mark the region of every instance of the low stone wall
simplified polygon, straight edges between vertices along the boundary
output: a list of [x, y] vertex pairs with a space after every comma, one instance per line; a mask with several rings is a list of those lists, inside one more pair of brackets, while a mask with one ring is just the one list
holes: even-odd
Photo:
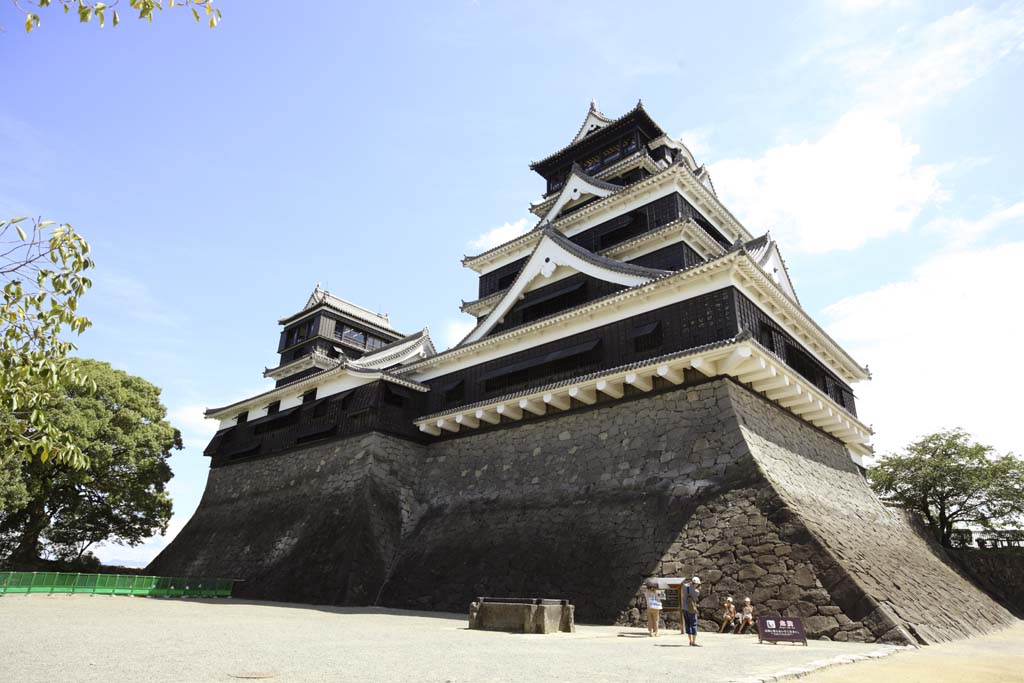
[[539, 604], [535, 602], [492, 602], [486, 601], [471, 603], [469, 610], [469, 629], [500, 631], [534, 634], [547, 634], [561, 632], [574, 632], [574, 607], [568, 604]]
[[478, 595], [553, 595], [571, 598], [580, 622], [639, 623], [644, 605], [639, 590], [646, 577], [698, 575], [704, 580], [700, 617], [716, 623], [724, 597], [751, 597], [759, 613], [802, 616], [810, 637], [899, 642], [936, 642], [1007, 624], [1012, 616], [940, 560], [907, 520], [880, 505], [840, 443], [728, 380], [718, 381], [422, 446], [375, 433], [211, 471], [206, 494], [193, 520], [151, 566], [153, 572], [243, 577], [239, 595], [340, 604], [367, 604], [461, 611]]
[[1019, 618], [1024, 619], [1024, 548], [1008, 548], [986, 549], [964, 548], [946, 550], [961, 570], [983, 588], [997, 601]]

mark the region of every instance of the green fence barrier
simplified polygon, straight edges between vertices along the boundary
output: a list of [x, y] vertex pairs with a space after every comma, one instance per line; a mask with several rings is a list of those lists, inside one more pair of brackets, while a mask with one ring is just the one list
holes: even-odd
[[51, 593], [65, 593], [170, 597], [230, 597], [236, 579], [211, 579], [192, 577], [164, 577], [133, 575], [48, 572], [0, 572], [0, 594]]

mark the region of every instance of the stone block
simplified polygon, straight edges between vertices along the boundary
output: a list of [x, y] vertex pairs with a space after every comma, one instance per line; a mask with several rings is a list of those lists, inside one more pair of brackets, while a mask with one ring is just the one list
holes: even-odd
[[829, 616], [810, 616], [803, 619], [806, 634], [808, 638], [818, 638], [822, 636], [831, 636], [840, 630], [838, 622], [835, 617]]

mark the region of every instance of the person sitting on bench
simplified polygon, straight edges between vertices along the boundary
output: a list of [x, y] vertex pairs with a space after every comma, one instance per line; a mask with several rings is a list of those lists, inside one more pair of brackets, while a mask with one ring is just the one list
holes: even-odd
[[754, 622], [755, 616], [755, 611], [751, 603], [751, 597], [746, 597], [744, 601], [744, 605], [742, 609], [742, 614], [740, 618], [740, 623], [736, 633], [741, 635], [746, 630], [748, 626], [753, 630], [757, 630]]
[[727, 597], [723, 607], [723, 618], [720, 630], [720, 633], [727, 633], [732, 627], [737, 618], [737, 612], [732, 597]]

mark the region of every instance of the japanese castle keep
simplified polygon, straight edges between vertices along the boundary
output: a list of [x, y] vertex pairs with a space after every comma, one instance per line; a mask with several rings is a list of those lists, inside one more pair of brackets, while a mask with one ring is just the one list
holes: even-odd
[[724, 595], [750, 595], [759, 612], [802, 616], [810, 637], [930, 644], [1008, 624], [1011, 615], [947, 564], [910, 518], [877, 502], [863, 476], [872, 432], [858, 419], [853, 386], [870, 374], [819, 327], [802, 308], [775, 240], [749, 232], [719, 201], [709, 173], [639, 105], [617, 119], [592, 106], [570, 144], [530, 166], [544, 181], [543, 196], [529, 207], [538, 220], [531, 232], [462, 261], [480, 276], [478, 294], [461, 306], [478, 324], [456, 347], [437, 353], [426, 329], [410, 334], [397, 331], [385, 317], [316, 288], [301, 311], [280, 320], [279, 363], [264, 374], [277, 382], [273, 390], [206, 412], [221, 425], [205, 451], [212, 465], [202, 503], [184, 529], [150, 566], [152, 573], [238, 577], [241, 597], [345, 605], [371, 605], [461, 611], [478, 595], [570, 598], [581, 622], [628, 622], [636, 619], [637, 594], [645, 577], [698, 575], [704, 580], [703, 618], [716, 618]]

